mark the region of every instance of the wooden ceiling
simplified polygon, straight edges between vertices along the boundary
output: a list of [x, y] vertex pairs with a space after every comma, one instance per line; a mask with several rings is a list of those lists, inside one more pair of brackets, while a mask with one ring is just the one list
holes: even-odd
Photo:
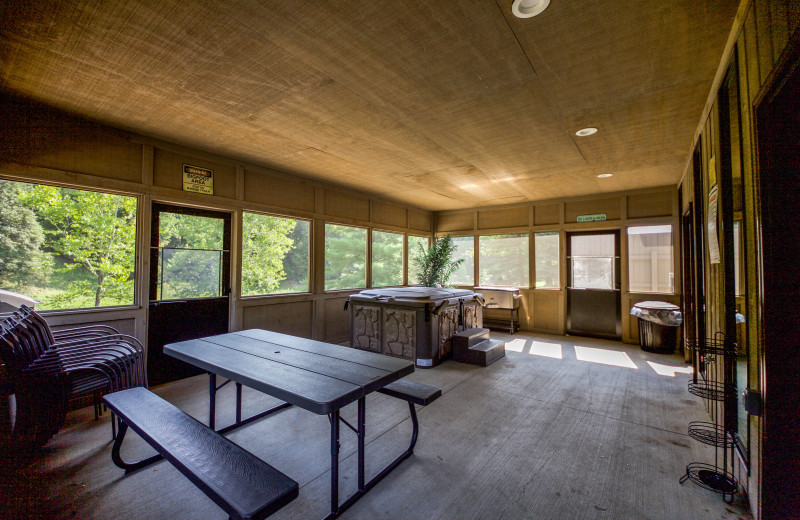
[[[53, 2], [20, 0], [0, 3], [0, 85], [7, 89], [110, 125], [316, 179], [358, 189], [426, 209], [441, 210], [539, 200], [677, 184], [690, 154], [692, 141], [738, 5], [734, 0], [552, 0], [545, 13], [525, 21], [511, 15], [510, 0], [278, 0], [94, 0]], [[601, 130], [592, 137], [576, 137], [574, 131], [591, 125]], [[597, 179], [600, 173], [614, 173], [610, 179]]]

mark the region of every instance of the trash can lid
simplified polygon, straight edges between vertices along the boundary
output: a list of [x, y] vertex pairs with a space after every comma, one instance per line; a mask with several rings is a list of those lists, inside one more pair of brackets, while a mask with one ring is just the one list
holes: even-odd
[[635, 304], [629, 314], [636, 316], [640, 319], [661, 325], [668, 326], [679, 326], [682, 322], [682, 315], [679, 306], [665, 302], [655, 301], [646, 301]]
[[655, 310], [664, 310], [679, 311], [680, 307], [676, 305], [667, 302], [657, 301], [646, 301], [640, 302], [633, 306], [640, 309]]

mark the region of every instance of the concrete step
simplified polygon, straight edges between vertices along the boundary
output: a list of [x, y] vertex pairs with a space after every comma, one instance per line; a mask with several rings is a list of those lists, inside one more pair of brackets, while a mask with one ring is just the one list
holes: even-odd
[[461, 349], [466, 349], [476, 345], [490, 338], [490, 330], [487, 328], [470, 328], [453, 335], [452, 340], [453, 351]]
[[505, 356], [505, 342], [501, 340], [487, 339], [466, 349], [453, 350], [453, 359], [457, 361], [480, 366], [486, 366]]

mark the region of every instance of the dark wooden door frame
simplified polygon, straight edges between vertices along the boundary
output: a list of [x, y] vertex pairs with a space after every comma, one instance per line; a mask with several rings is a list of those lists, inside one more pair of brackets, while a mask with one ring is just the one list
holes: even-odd
[[[571, 334], [620, 340], [622, 336], [621, 313], [621, 233], [619, 229], [609, 230], [571, 231], [566, 233], [566, 248], [567, 270], [566, 290], [567, 296], [567, 309], [565, 329], [567, 334]], [[614, 326], [614, 332], [594, 332], [573, 323], [573, 296], [576, 290], [572, 289], [571, 237], [576, 236], [590, 236], [592, 235], [615, 235], [614, 289], [610, 290], [587, 289], [581, 290], [586, 292], [583, 299], [595, 309], [599, 306], [607, 305], [611, 298], [605, 297], [602, 293], [614, 292], [613, 303], [615, 307]], [[579, 321], [587, 322], [586, 316], [579, 316]]]
[[795, 518], [800, 510], [800, 416], [798, 409], [800, 395], [800, 326], [798, 319], [800, 304], [800, 273], [796, 265], [800, 257], [800, 225], [796, 213], [796, 198], [800, 188], [800, 107], [797, 94], [800, 90], [800, 31], [795, 31], [793, 38], [774, 67], [754, 105], [758, 167], [756, 181], [759, 191], [759, 213], [755, 228], [761, 260], [759, 265], [761, 341], [759, 352], [762, 407], [762, 424], [760, 472], [760, 512], [762, 518]]
[[[158, 276], [158, 262], [157, 251], [160, 231], [157, 220], [153, 217], [160, 212], [167, 212], [179, 214], [221, 219], [224, 221], [223, 248], [230, 253], [231, 243], [231, 214], [227, 212], [175, 205], [157, 202], [153, 202], [151, 208], [150, 256], [149, 301], [157, 300], [157, 291], [155, 281]], [[230, 295], [231, 279], [230, 254], [223, 256], [221, 287], [224, 296]]]
[[696, 321], [697, 314], [696, 301], [695, 272], [697, 268], [693, 243], [695, 239], [694, 222], [694, 209], [695, 203], [689, 201], [687, 209], [681, 217], [681, 231], [680, 238], [682, 262], [681, 296], [684, 321], [682, 327], [684, 354], [685, 360], [690, 361], [690, 347], [697, 338]]
[[[168, 343], [229, 332], [230, 324], [230, 310], [231, 264], [230, 259], [232, 214], [228, 212], [210, 210], [153, 202], [151, 208], [150, 266], [148, 314], [148, 359], [147, 364], [148, 374], [151, 384], [158, 384], [195, 375], [202, 372], [192, 366], [164, 355], [163, 346]], [[157, 288], [159, 267], [158, 259], [160, 226], [158, 216], [163, 212], [219, 219], [224, 222], [223, 241], [223, 250], [220, 283], [221, 296], [205, 298], [158, 300]]]

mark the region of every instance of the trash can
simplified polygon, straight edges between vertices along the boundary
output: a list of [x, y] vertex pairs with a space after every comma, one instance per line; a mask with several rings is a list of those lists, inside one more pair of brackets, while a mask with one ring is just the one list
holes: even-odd
[[682, 315], [678, 306], [670, 303], [657, 301], [646, 301], [635, 304], [630, 313], [638, 318], [639, 342], [642, 350], [650, 352], [670, 354], [674, 352], [677, 342], [677, 335], [678, 329], [682, 322]]

